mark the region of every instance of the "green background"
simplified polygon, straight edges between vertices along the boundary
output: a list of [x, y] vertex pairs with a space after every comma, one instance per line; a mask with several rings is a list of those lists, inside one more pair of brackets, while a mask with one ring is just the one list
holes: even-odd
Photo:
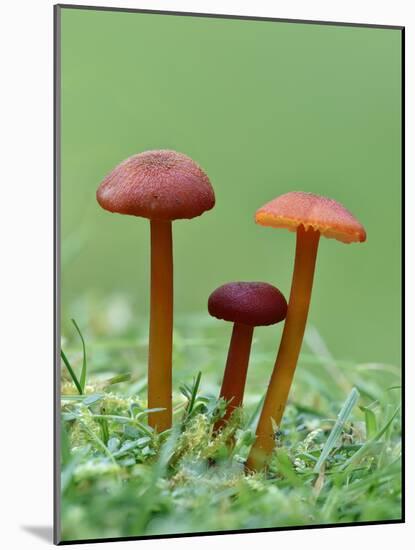
[[[125, 296], [133, 316], [142, 319], [148, 315], [149, 223], [144, 219], [110, 214], [99, 207], [94, 196], [102, 178], [124, 158], [147, 149], [169, 148], [184, 152], [199, 162], [209, 176], [216, 192], [217, 206], [198, 219], [174, 222], [175, 284], [175, 307], [177, 314], [206, 312], [207, 297], [219, 285], [230, 280], [263, 280], [277, 285], [288, 298], [295, 242], [293, 233], [254, 225], [254, 211], [273, 197], [294, 189], [324, 194], [343, 203], [364, 224], [368, 235], [367, 243], [347, 245], [331, 240], [321, 239], [309, 321], [319, 329], [333, 354], [340, 358], [399, 364], [401, 324], [401, 33], [395, 30], [114, 12], [62, 9], [62, 129], [61, 133], [62, 287], [62, 317], [64, 334], [71, 316], [77, 315], [81, 302], [92, 298], [104, 303]], [[256, 330], [259, 339], [274, 336], [281, 327]]]

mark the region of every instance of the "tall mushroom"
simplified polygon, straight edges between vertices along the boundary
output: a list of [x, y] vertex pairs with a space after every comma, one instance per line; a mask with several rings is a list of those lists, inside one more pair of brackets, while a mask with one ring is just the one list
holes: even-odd
[[295, 261], [287, 315], [279, 349], [256, 432], [256, 440], [247, 459], [247, 469], [255, 470], [264, 466], [275, 445], [273, 423], [279, 425], [281, 421], [296, 367], [305, 329], [311, 295], [318, 245], [320, 236], [335, 239], [344, 243], [361, 242], [366, 241], [366, 233], [364, 228], [353, 215], [340, 204], [332, 199], [305, 192], [290, 192], [274, 199], [259, 209], [256, 213], [255, 219], [258, 224], [275, 228], [283, 228], [296, 232], [297, 237]]
[[164, 408], [164, 411], [149, 414], [149, 424], [160, 432], [170, 428], [172, 423], [172, 338], [173, 316], [173, 274], [172, 221], [179, 219], [191, 219], [214, 207], [215, 201], [214, 191], [207, 176], [199, 166], [186, 155], [171, 150], [155, 150], [141, 153], [126, 159], [107, 175], [97, 190], [97, 200], [101, 207], [111, 212], [148, 218], [150, 222], [151, 238], [151, 291], [148, 372], [148, 408]]
[[214, 431], [218, 431], [228, 420], [235, 408], [242, 405], [254, 327], [276, 324], [286, 318], [287, 303], [281, 292], [270, 284], [259, 282], [231, 282], [218, 287], [210, 296], [208, 302], [208, 308], [210, 315], [234, 323], [220, 395], [228, 402], [225, 414], [215, 425]]

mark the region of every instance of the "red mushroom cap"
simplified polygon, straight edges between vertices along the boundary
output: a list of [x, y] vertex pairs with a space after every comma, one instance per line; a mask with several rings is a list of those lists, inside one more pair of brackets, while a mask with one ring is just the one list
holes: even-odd
[[285, 228], [295, 232], [301, 224], [307, 230], [311, 228], [327, 238], [333, 238], [345, 243], [366, 241], [366, 233], [363, 226], [343, 205], [332, 199], [310, 193], [300, 192], [289, 192], [278, 197], [258, 209], [255, 216], [256, 224], [278, 228]]
[[275, 324], [285, 319], [287, 311], [287, 303], [282, 293], [275, 287], [267, 283], [259, 282], [231, 282], [218, 287], [210, 296], [208, 302], [208, 310], [211, 315], [217, 318], [237, 323], [253, 326], [261, 326]]
[[163, 221], [168, 221], [178, 219], [189, 219], [200, 215], [205, 211], [213, 208], [215, 201], [214, 191], [207, 176], [193, 160], [184, 154], [168, 150], [155, 150], [141, 153], [128, 158], [122, 162], [106, 176], [97, 191], [97, 200], [101, 207], [112, 212], [137, 216]]

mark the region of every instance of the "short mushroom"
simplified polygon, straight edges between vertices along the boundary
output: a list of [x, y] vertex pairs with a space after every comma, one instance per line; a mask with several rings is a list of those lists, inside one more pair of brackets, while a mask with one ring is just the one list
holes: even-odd
[[228, 404], [224, 416], [215, 424], [214, 431], [218, 431], [224, 425], [231, 415], [234, 409], [242, 405], [252, 339], [254, 327], [276, 324], [286, 318], [287, 303], [281, 292], [272, 285], [261, 282], [231, 282], [218, 287], [210, 296], [208, 302], [208, 308], [210, 315], [223, 320], [229, 321], [234, 323], [220, 395]]
[[179, 219], [191, 219], [214, 207], [215, 201], [214, 191], [206, 174], [191, 158], [178, 152], [167, 150], [155, 150], [141, 153], [126, 159], [107, 175], [97, 190], [97, 200], [101, 207], [111, 212], [149, 218], [151, 233], [151, 295], [148, 370], [148, 408], [163, 408], [165, 410], [149, 414], [149, 424], [160, 432], [170, 428], [172, 423], [172, 338], [173, 316], [173, 263], [172, 240], [172, 221]]
[[289, 192], [267, 203], [256, 212], [255, 220], [258, 224], [275, 228], [283, 228], [296, 232], [297, 238], [295, 261], [287, 315], [279, 349], [256, 432], [256, 440], [247, 459], [247, 469], [255, 470], [266, 465], [267, 460], [275, 445], [273, 422], [279, 427], [282, 418], [301, 348], [310, 302], [317, 251], [320, 236], [335, 239], [344, 243], [361, 242], [366, 241], [366, 233], [364, 228], [355, 217], [338, 202], [325, 197], [303, 192]]

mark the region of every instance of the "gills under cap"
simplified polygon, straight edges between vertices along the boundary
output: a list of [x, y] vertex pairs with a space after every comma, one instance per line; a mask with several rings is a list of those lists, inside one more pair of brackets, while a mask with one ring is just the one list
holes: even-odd
[[231, 282], [218, 287], [210, 296], [208, 302], [208, 310], [211, 315], [217, 318], [236, 323], [239, 323], [251, 326], [261, 326], [275, 324], [285, 319], [287, 311], [287, 303], [282, 293], [275, 287], [267, 283], [259, 282]]
[[366, 233], [363, 226], [343, 205], [332, 199], [306, 192], [289, 192], [278, 197], [258, 209], [255, 216], [256, 224], [278, 228], [285, 228], [294, 232], [302, 225], [306, 230], [313, 229], [328, 238], [333, 238], [345, 243], [362, 242], [366, 240]]
[[122, 162], [106, 176], [97, 191], [97, 200], [101, 207], [109, 211], [163, 221], [169, 221], [177, 219], [189, 219], [200, 215], [207, 210], [212, 209], [215, 203], [215, 195], [208, 177], [198, 165], [189, 157], [181, 153], [169, 150], [155, 150], [141, 153], [130, 157]]

